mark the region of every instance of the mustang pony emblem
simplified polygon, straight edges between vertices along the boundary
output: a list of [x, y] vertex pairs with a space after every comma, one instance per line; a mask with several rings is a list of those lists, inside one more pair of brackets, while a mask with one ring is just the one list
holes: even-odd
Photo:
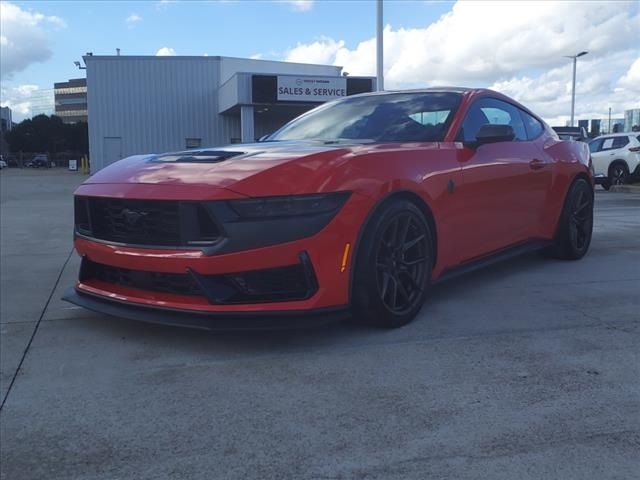
[[139, 211], [126, 208], [122, 210], [122, 212], [125, 221], [127, 225], [132, 227], [139, 226], [141, 223], [143, 218], [147, 216], [148, 212]]

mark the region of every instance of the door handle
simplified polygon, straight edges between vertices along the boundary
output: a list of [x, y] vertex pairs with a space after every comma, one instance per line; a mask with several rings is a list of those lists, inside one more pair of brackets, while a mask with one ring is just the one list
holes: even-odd
[[528, 163], [531, 169], [536, 170], [544, 168], [546, 166], [546, 162], [543, 161], [538, 159], [534, 159]]

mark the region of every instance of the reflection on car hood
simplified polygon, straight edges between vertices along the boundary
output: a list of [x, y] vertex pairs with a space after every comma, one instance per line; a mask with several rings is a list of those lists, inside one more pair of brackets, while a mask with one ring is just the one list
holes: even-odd
[[252, 144], [241, 144], [209, 149], [203, 149], [157, 155], [139, 155], [126, 158], [103, 169], [88, 179], [84, 184], [164, 184], [209, 185], [227, 188], [240, 181], [258, 173], [289, 163], [303, 160], [305, 171], [301, 171], [301, 176], [334, 165], [332, 161], [357, 148], [364, 148], [359, 144], [328, 143], [304, 141], [288, 141], [286, 142], [264, 142]]

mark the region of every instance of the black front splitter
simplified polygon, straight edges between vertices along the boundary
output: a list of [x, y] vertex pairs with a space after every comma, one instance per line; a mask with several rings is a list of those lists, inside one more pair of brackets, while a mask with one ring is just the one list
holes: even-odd
[[350, 317], [349, 307], [328, 308], [305, 311], [281, 311], [212, 313], [143, 306], [105, 298], [81, 292], [71, 286], [63, 296], [63, 300], [90, 310], [111, 316], [144, 322], [222, 332], [258, 330], [280, 330], [306, 328], [341, 321]]

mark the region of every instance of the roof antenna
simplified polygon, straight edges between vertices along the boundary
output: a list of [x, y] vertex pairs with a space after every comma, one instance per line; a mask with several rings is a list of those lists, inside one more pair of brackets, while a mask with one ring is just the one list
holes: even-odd
[[120, 48], [116, 48], [117, 57], [118, 56], [120, 56]]

